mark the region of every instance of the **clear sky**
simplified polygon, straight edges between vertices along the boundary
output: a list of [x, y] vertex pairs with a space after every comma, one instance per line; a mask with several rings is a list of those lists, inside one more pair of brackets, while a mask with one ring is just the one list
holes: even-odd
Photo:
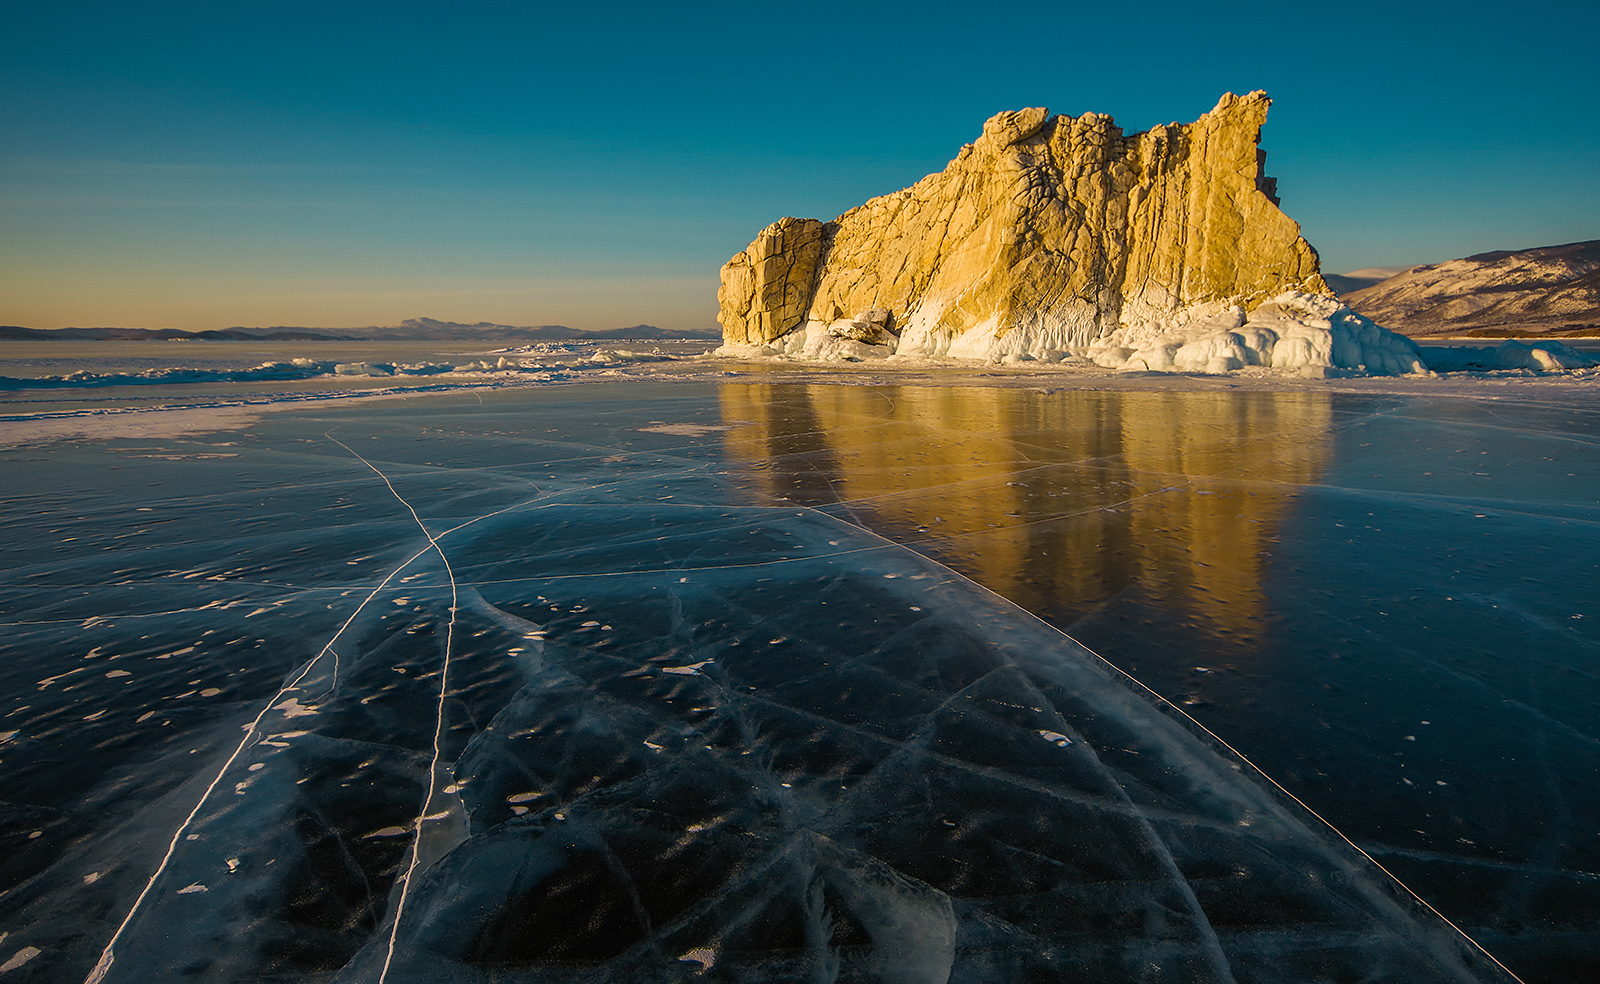
[[1284, 203], [1333, 272], [1443, 260], [1477, 252], [1600, 238], [1600, 5], [1589, 2], [1348, 3], [1311, 8], [1284, 2], [1004, 3], [664, 3], [361, 3], [67, 2], [9, 5], [0, 80], [0, 323], [39, 326], [387, 325], [412, 316], [519, 324], [714, 326], [718, 267], [781, 215], [829, 217], [941, 168], [999, 110], [1043, 105], [1058, 113], [1108, 112], [1128, 131], [1199, 116], [1225, 91], [1267, 90], [1275, 101], [1263, 142]]

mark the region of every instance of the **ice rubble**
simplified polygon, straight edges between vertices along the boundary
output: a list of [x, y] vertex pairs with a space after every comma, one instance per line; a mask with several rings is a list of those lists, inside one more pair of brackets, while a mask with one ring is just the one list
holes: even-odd
[[623, 349], [599, 349], [591, 355], [589, 361], [596, 363], [636, 362], [655, 362], [674, 361], [673, 357], [656, 351], [651, 352]]
[[1559, 341], [1543, 340], [1527, 343], [1515, 340], [1506, 340], [1496, 347], [1445, 346], [1431, 347], [1425, 351], [1428, 368], [1438, 372], [1481, 370], [1527, 369], [1545, 371], [1590, 368], [1600, 364], [1586, 354]]
[[[656, 350], [600, 349], [587, 358], [543, 363], [527, 359], [511, 359], [502, 354], [492, 360], [487, 358], [455, 363], [434, 362], [394, 363], [379, 361], [343, 362], [302, 358], [267, 363], [244, 369], [172, 367], [130, 372], [78, 371], [66, 374], [31, 377], [0, 377], [0, 391], [31, 389], [63, 389], [238, 382], [296, 381], [328, 376], [382, 378], [398, 377], [538, 373], [573, 370], [586, 367], [676, 361], [676, 357]], [[577, 346], [545, 347], [535, 354], [570, 356]]]
[[1066, 341], [1074, 333], [1047, 325], [1020, 326], [1002, 333], [998, 323], [983, 324], [959, 335], [911, 319], [898, 336], [876, 311], [829, 323], [813, 321], [765, 346], [724, 344], [715, 354], [726, 357], [788, 358], [815, 361], [861, 361], [871, 359], [947, 358], [1003, 363], [1075, 361], [1123, 371], [1223, 373], [1254, 366], [1313, 376], [1339, 371], [1384, 375], [1419, 374], [1468, 368], [1528, 368], [1544, 370], [1590, 367], [1596, 363], [1559, 342], [1505, 343], [1485, 358], [1487, 350], [1443, 349], [1425, 351], [1408, 338], [1380, 326], [1331, 297], [1287, 290], [1248, 313], [1238, 305], [1202, 304], [1191, 307], [1173, 323], [1142, 321], [1123, 325], [1083, 347]]
[[1343, 369], [1390, 375], [1427, 372], [1419, 347], [1408, 338], [1378, 326], [1332, 298], [1288, 290], [1247, 315], [1242, 307], [1230, 307], [1221, 318], [1200, 320], [1149, 336], [1149, 332], [1123, 327], [1092, 345], [1086, 355], [1098, 365], [1127, 370], [1226, 372], [1254, 365], [1289, 370]]
[[136, 372], [101, 373], [90, 371], [78, 371], [58, 376], [28, 377], [0, 377], [0, 390], [75, 388], [116, 386], [228, 382], [282, 381], [306, 379], [335, 372], [337, 363], [300, 358], [285, 362], [268, 362], [249, 369], [222, 370], [180, 367], [153, 369]]

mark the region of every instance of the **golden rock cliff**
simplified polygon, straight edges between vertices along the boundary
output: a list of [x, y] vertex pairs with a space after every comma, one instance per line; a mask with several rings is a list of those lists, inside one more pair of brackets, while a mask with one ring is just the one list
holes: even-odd
[[1080, 350], [1114, 333], [1129, 345], [1188, 322], [1217, 319], [1237, 307], [1247, 311], [1287, 290], [1326, 295], [1315, 252], [1279, 207], [1257, 143], [1270, 101], [1257, 91], [1242, 97], [1227, 94], [1201, 119], [1126, 136], [1107, 115], [1051, 116], [1042, 107], [1001, 113], [946, 168], [901, 191], [871, 200], [831, 222], [786, 218], [770, 226], [722, 269], [720, 322], [729, 345], [766, 346], [803, 331], [908, 354], [989, 358], [1011, 353]]

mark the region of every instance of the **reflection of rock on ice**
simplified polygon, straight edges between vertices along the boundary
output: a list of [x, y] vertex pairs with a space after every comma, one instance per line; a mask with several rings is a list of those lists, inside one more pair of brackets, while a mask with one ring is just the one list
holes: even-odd
[[[761, 465], [749, 475], [765, 495], [818, 506], [846, 501], [875, 528], [949, 563], [1031, 611], [1085, 610], [1131, 585], [1176, 600], [1217, 630], [1248, 632], [1264, 610], [1259, 564], [1296, 487], [1316, 481], [1326, 456], [1332, 409], [1327, 393], [1020, 392], [976, 387], [863, 387], [726, 383], [719, 389], [726, 418], [753, 422], [729, 432], [724, 443], [734, 457]], [[1246, 435], [1281, 434], [1277, 442], [1239, 440]]]

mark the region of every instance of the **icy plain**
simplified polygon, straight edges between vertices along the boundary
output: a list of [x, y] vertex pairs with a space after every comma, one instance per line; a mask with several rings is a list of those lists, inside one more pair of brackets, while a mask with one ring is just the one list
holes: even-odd
[[1600, 895], [1600, 684], [1594, 671], [1600, 415], [1592, 405], [1339, 393], [1126, 392], [789, 383], [779, 378], [710, 384], [633, 382], [297, 407], [218, 434], [37, 443], [0, 451], [6, 518], [0, 744], [0, 966], [6, 980], [421, 981], [1463, 981], [1510, 978], [1378, 865], [1382, 864], [1528, 981], [1578, 979], [1598, 966]]

